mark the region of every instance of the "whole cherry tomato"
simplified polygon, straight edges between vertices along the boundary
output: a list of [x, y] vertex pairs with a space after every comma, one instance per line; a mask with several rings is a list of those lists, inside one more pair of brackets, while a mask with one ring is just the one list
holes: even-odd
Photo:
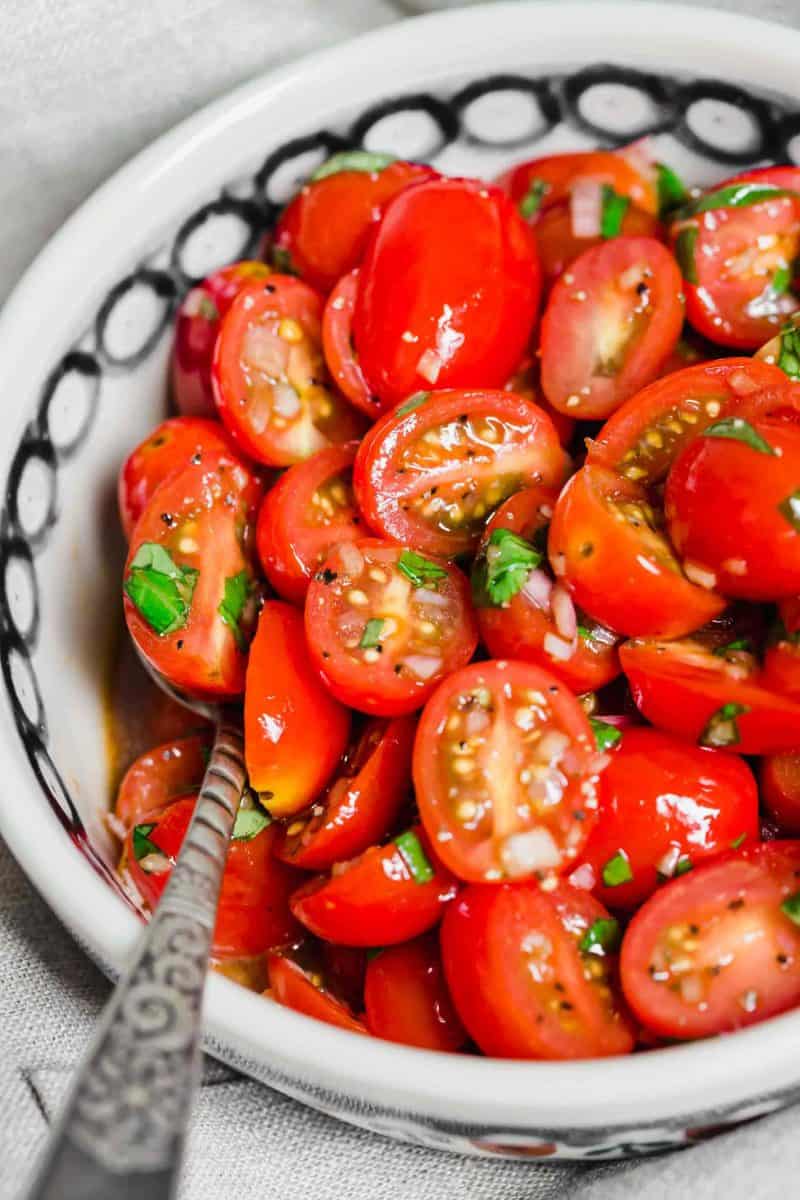
[[115, 814], [128, 830], [142, 815], [162, 809], [177, 796], [198, 789], [202, 784], [213, 738], [208, 732], [170, 741], [144, 753], [131, 764], [120, 784], [115, 805]]
[[454, 1009], [443, 973], [438, 943], [435, 936], [427, 935], [413, 941], [384, 949], [371, 959], [367, 967], [365, 986], [366, 1025], [374, 1036], [409, 1045], [440, 1051], [457, 1051], [467, 1039], [467, 1034]]

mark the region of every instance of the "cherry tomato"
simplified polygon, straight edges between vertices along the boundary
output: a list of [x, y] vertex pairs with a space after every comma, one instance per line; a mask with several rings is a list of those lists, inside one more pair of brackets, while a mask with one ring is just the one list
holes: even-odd
[[591, 890], [607, 907], [630, 910], [638, 906], [664, 881], [742, 843], [749, 845], [759, 841], [758, 791], [749, 767], [737, 756], [710, 749], [702, 749], [652, 728], [626, 728], [610, 754], [610, 763], [600, 778], [598, 819], [584, 852], [583, 861], [590, 865], [596, 881]]
[[444, 676], [467, 663], [476, 649], [478, 635], [467, 579], [458, 568], [445, 561], [426, 558], [409, 549], [373, 538], [334, 547], [309, 586], [304, 616], [309, 655], [331, 693], [344, 703], [365, 712], [389, 717], [419, 709]]
[[264, 571], [272, 587], [284, 598], [296, 603], [304, 603], [310, 579], [334, 544], [355, 540], [363, 535], [351, 485], [351, 470], [357, 447], [354, 443], [322, 449], [305, 461], [292, 466], [269, 491], [260, 510], [256, 533], [257, 551]]
[[388, 203], [362, 263], [353, 321], [354, 346], [369, 387], [385, 407], [394, 405], [424, 387], [501, 387], [524, 354], [539, 310], [540, 275], [534, 238], [503, 192], [478, 180], [437, 178], [406, 189]]
[[748, 422], [738, 417], [712, 425], [683, 449], [670, 470], [665, 493], [665, 514], [672, 543], [681, 557], [714, 577], [714, 587], [726, 595], [753, 600], [772, 600], [800, 593], [800, 428], [776, 420]]
[[660, 371], [660, 376], [663, 377], [676, 371], [715, 360], [718, 354], [717, 348], [698, 336], [689, 327], [685, 326], [682, 333]]
[[567, 586], [576, 604], [602, 625], [630, 636], [678, 637], [703, 625], [724, 609], [724, 600], [706, 587], [689, 581], [661, 528], [661, 522], [642, 487], [604, 467], [587, 465], [574, 475], [563, 490], [556, 505], [548, 540], [549, 557], [557, 577]]
[[570, 199], [577, 185], [591, 185], [601, 191], [597, 204], [602, 205], [602, 187], [606, 186], [647, 213], [656, 214], [659, 206], [655, 165], [646, 163], [641, 155], [632, 154], [633, 146], [621, 151], [586, 151], [565, 153], [537, 158], [516, 165], [498, 179], [496, 183], [506, 191], [528, 221], [537, 225], [549, 208]]
[[322, 299], [307, 285], [290, 276], [272, 275], [266, 284], [255, 284], [241, 290], [225, 315], [217, 341], [212, 369], [215, 399], [219, 415], [245, 454], [268, 465], [286, 466], [307, 458], [329, 445], [348, 442], [360, 433], [362, 421], [330, 386], [321, 348]]
[[291, 903], [292, 912], [303, 925], [318, 937], [346, 946], [381, 946], [404, 942], [430, 929], [439, 921], [444, 908], [457, 892], [456, 880], [434, 859], [422, 829], [415, 827], [383, 846], [374, 846], [354, 860], [337, 865], [329, 875], [311, 880], [294, 893]]
[[762, 684], [748, 655], [735, 651], [717, 655], [700, 641], [686, 640], [670, 642], [640, 640], [627, 642], [620, 649], [620, 659], [636, 704], [647, 719], [659, 727], [698, 744], [745, 754], [772, 754], [800, 748], [800, 703], [771, 691]]
[[234, 697], [243, 691], [248, 637], [255, 621], [257, 590], [252, 561], [255, 518], [262, 491], [261, 485], [247, 468], [228, 454], [196, 453], [188, 464], [168, 477], [153, 493], [133, 532], [124, 574], [124, 605], [127, 627], [141, 655], [174, 686], [202, 696]]
[[302, 615], [293, 607], [279, 601], [267, 601], [263, 607], [250, 651], [244, 702], [245, 757], [250, 783], [273, 816], [288, 816], [308, 806], [326, 785], [347, 745], [351, 715], [321, 685], [306, 649]]
[[493, 882], [564, 871], [582, 851], [597, 813], [596, 783], [601, 764], [587, 717], [577, 699], [551, 675], [535, 666], [518, 662], [475, 663], [449, 676], [426, 705], [418, 727], [413, 758], [413, 776], [422, 822], [442, 861], [460, 878], [476, 882]]
[[[545, 287], [549, 288], [566, 273], [571, 274], [570, 268], [579, 257], [592, 248], [608, 245], [609, 241], [601, 233], [591, 236], [575, 232], [576, 224], [572, 204], [567, 200], [545, 207], [534, 226], [534, 230]], [[656, 217], [631, 204], [625, 210], [621, 218], [616, 236], [635, 238], [658, 239], [663, 235], [663, 229]]]
[[429, 935], [401, 945], [381, 950], [368, 964], [365, 985], [366, 1023], [373, 1036], [400, 1043], [445, 1052], [458, 1050], [467, 1039], [467, 1035], [453, 1007], [444, 977], [437, 939]]
[[334, 996], [324, 987], [321, 977], [315, 973], [304, 970], [302, 966], [283, 953], [270, 953], [267, 958], [270, 990], [265, 994], [282, 1005], [326, 1023], [360, 1034], [368, 1032], [362, 1021], [358, 1020], [346, 1004]]
[[168, 802], [180, 794], [199, 789], [203, 781], [212, 742], [209, 732], [169, 741], [139, 756], [128, 769], [120, 785], [116, 799], [115, 814], [127, 829], [145, 814], [164, 808]]
[[272, 273], [270, 267], [259, 261], [243, 261], [229, 265], [210, 275], [187, 293], [178, 310], [175, 322], [175, 336], [171, 367], [173, 399], [179, 412], [189, 417], [212, 417], [216, 415], [211, 378], [212, 360], [221, 320], [240, 289], [255, 282], [262, 281]]
[[[214, 935], [213, 954], [221, 959], [257, 955], [296, 936], [297, 926], [289, 911], [289, 897], [303, 876], [272, 857], [278, 831], [261, 809], [240, 810], [226, 862]], [[151, 909], [156, 906], [166, 885], [188, 828], [196, 802], [193, 794], [174, 801], [160, 814], [152, 814], [131, 829], [126, 842], [126, 862], [134, 883]], [[243, 823], [244, 816], [251, 818], [248, 824]]]
[[538, 359], [527, 354], [506, 383], [504, 389], [534, 403], [545, 411], [552, 421], [561, 445], [567, 450], [572, 440], [575, 429], [575, 421], [552, 407], [544, 396], [541, 386], [540, 369]]
[[657, 890], [634, 916], [624, 936], [621, 954], [621, 979], [626, 999], [641, 1024], [664, 1037], [700, 1037], [730, 1031], [785, 1011], [800, 1001], [800, 930], [797, 925], [800, 902], [800, 843], [773, 841], [705, 865]]
[[332, 783], [307, 813], [301, 814], [288, 825], [276, 852], [280, 858], [294, 866], [319, 871], [328, 869], [336, 863], [352, 859], [386, 837], [398, 816], [408, 793], [411, 776], [411, 755], [415, 726], [412, 717], [404, 716], [388, 721], [376, 719], [367, 723]]
[[464, 392], [450, 390], [418, 394], [377, 422], [362, 441], [354, 467], [354, 486], [357, 500], [367, 522], [375, 531], [398, 542], [407, 542], [421, 553], [452, 557], [475, 549], [488, 516], [512, 493], [532, 484], [560, 485], [567, 462], [552, 422], [543, 410], [523, 398], [501, 391]]
[[455, 1008], [472, 1038], [486, 1055], [527, 1059], [568, 1059], [606, 1056], [631, 1052], [634, 1042], [632, 1031], [618, 1001], [615, 976], [617, 924], [591, 895], [563, 884], [546, 893], [536, 883], [519, 883], [490, 887], [472, 885], [464, 889], [446, 913], [441, 932], [443, 966]]
[[359, 285], [360, 270], [357, 268], [340, 279], [329, 296], [323, 315], [322, 332], [323, 348], [327, 366], [336, 385], [353, 405], [373, 419], [381, 412], [381, 399], [372, 392], [365, 377], [353, 343], [352, 325]]
[[761, 798], [767, 813], [777, 824], [784, 835], [796, 836], [800, 834], [800, 751], [762, 757], [760, 765]]
[[800, 702], [800, 598], [792, 597], [778, 602], [778, 624], [766, 646], [761, 682], [770, 689]]
[[570, 416], [594, 419], [609, 416], [621, 403], [657, 377], [679, 337], [683, 323], [680, 273], [670, 253], [653, 238], [616, 237], [584, 252], [554, 286], [543, 317], [541, 333], [541, 376], [544, 393], [552, 406]]
[[361, 151], [339, 153], [324, 164], [286, 207], [275, 229], [274, 240], [277, 261], [281, 262], [287, 257], [291, 266], [305, 281], [325, 294], [340, 277], [358, 265], [363, 256], [372, 227], [381, 218], [386, 202], [411, 184], [436, 176], [432, 168]]

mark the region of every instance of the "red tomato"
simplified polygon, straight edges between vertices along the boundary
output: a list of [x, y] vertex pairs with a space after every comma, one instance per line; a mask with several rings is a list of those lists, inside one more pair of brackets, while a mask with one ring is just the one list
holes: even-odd
[[800, 428], [777, 420], [748, 422], [739, 417], [710, 426], [683, 449], [670, 470], [665, 493], [665, 514], [672, 543], [681, 557], [714, 577], [714, 587], [726, 595], [757, 601], [773, 600], [800, 592]]
[[336, 155], [322, 166], [286, 207], [275, 229], [274, 243], [279, 261], [288, 256], [289, 265], [307, 282], [324, 293], [329, 292], [339, 277], [358, 265], [363, 256], [372, 227], [381, 217], [386, 203], [410, 184], [434, 177], [436, 173], [429, 166], [391, 159], [384, 155], [355, 151]]
[[343, 1001], [338, 999], [325, 988], [319, 976], [306, 970], [283, 953], [271, 953], [267, 958], [270, 989], [265, 995], [285, 1006], [323, 1022], [360, 1034], [367, 1034], [367, 1029]]
[[575, 420], [552, 408], [542, 392], [538, 358], [526, 355], [515, 371], [506, 383], [504, 389], [534, 403], [544, 410], [552, 421], [561, 445], [567, 450], [572, 440], [575, 429]]
[[420, 708], [444, 676], [466, 664], [476, 649], [478, 634], [466, 577], [451, 563], [425, 558], [409, 549], [373, 538], [334, 547], [309, 586], [305, 614], [305, 627], [310, 657], [331, 693], [344, 703], [368, 713], [390, 717]]
[[653, 238], [616, 237], [582, 253], [553, 287], [543, 318], [541, 333], [541, 375], [544, 394], [555, 409], [574, 417], [594, 419], [609, 416], [621, 403], [657, 377], [678, 340], [683, 324], [680, 273], [670, 253]]
[[591, 868], [596, 881], [591, 890], [608, 907], [630, 910], [642, 903], [664, 879], [679, 874], [743, 842], [748, 845], [759, 841], [758, 791], [749, 767], [737, 756], [710, 749], [700, 749], [654, 729], [630, 727], [622, 732], [621, 739], [610, 753], [610, 763], [600, 778], [598, 819], [582, 857]]
[[263, 488], [249, 470], [228, 454], [201, 453], [158, 486], [133, 530], [124, 575], [124, 607], [128, 630], [142, 656], [174, 686], [202, 696], [234, 697], [243, 692], [248, 637], [255, 620], [257, 587], [252, 563], [255, 517]]
[[128, 829], [145, 814], [164, 808], [168, 802], [180, 794], [199, 789], [203, 780], [212, 742], [211, 733], [202, 733], [187, 737], [173, 740], [148, 751], [137, 758], [128, 769], [119, 787], [115, 808], [116, 816]]
[[353, 321], [354, 345], [367, 382], [384, 406], [395, 405], [423, 387], [501, 387], [524, 354], [539, 310], [540, 275], [534, 238], [505, 195], [478, 180], [436, 179], [406, 189], [389, 202], [369, 244], [362, 266]]
[[800, 598], [792, 597], [778, 602], [778, 621], [773, 640], [769, 640], [766, 647], [761, 680], [763, 685], [774, 691], [800, 701]]
[[[545, 287], [550, 288], [579, 257], [592, 248], [610, 244], [600, 233], [592, 237], [575, 233], [575, 219], [570, 201], [555, 202], [543, 210], [535, 224], [534, 230]], [[663, 235], [663, 229], [657, 218], [631, 204], [621, 218], [618, 235], [633, 238], [657, 239]]]
[[568, 587], [576, 604], [602, 625], [630, 636], [678, 637], [702, 626], [725, 608], [723, 598], [688, 579], [660, 527], [660, 521], [643, 488], [605, 468], [586, 465], [569, 480], [556, 505], [548, 540], [549, 558], [557, 577]]
[[322, 449], [305, 461], [290, 467], [268, 493], [260, 510], [256, 533], [257, 551], [264, 571], [271, 585], [283, 598], [300, 604], [304, 602], [310, 579], [334, 544], [355, 540], [363, 535], [351, 485], [351, 470], [357, 447], [356, 443]]
[[796, 751], [762, 758], [760, 765], [761, 798], [768, 815], [777, 823], [783, 833], [792, 836], [800, 835], [800, 751]]
[[229, 265], [210, 275], [200, 284], [189, 291], [179, 307], [175, 322], [175, 336], [171, 368], [173, 397], [178, 411], [187, 416], [212, 417], [216, 415], [211, 378], [212, 359], [221, 320], [240, 289], [271, 275], [271, 268], [264, 263], [256, 261], [243, 261]]
[[508, 529], [531, 543], [538, 544], [552, 517], [559, 492], [558, 488], [536, 485], [532, 485], [514, 493], [496, 508], [486, 525], [481, 541], [484, 545], [493, 531], [499, 528]]
[[800, 703], [766, 689], [746, 659], [750, 656], [737, 654], [718, 655], [700, 642], [688, 639], [672, 642], [639, 640], [625, 643], [620, 649], [620, 659], [636, 704], [647, 719], [659, 727], [699, 744], [746, 754], [767, 754], [780, 753], [800, 747]]
[[597, 813], [596, 781], [602, 762], [596, 752], [591, 728], [580, 703], [553, 676], [535, 666], [518, 662], [475, 663], [447, 677], [424, 709], [414, 742], [413, 776], [422, 822], [442, 861], [462, 879], [481, 883], [539, 875], [566, 870], [582, 851]]
[[363, 422], [330, 386], [321, 348], [322, 299], [307, 285], [290, 276], [272, 275], [266, 284], [254, 284], [240, 291], [223, 320], [215, 350], [213, 366], [214, 393], [219, 415], [243, 451], [256, 461], [283, 467], [307, 458], [327, 446], [350, 441], [360, 433]]
[[657, 214], [659, 206], [655, 165], [646, 163], [643, 156], [634, 152], [639, 148], [635, 145], [620, 151], [586, 151], [565, 153], [538, 158], [516, 165], [498, 179], [496, 183], [506, 191], [526, 218], [537, 225], [549, 208], [570, 199], [577, 185], [591, 185], [601, 190], [604, 184], [647, 213]]
[[443, 972], [437, 938], [426, 936], [405, 944], [381, 950], [368, 964], [365, 985], [366, 1020], [369, 1030], [374, 1036], [400, 1043], [443, 1052], [458, 1050], [467, 1039], [467, 1035], [453, 1007]]
[[292, 912], [303, 925], [318, 937], [346, 946], [381, 946], [404, 942], [430, 929], [438, 922], [446, 905], [457, 893], [457, 883], [433, 856], [423, 831], [416, 827], [383, 846], [373, 846], [358, 858], [335, 866], [330, 875], [311, 880], [294, 893], [291, 903]]
[[415, 726], [413, 718], [405, 716], [388, 721], [372, 720], [366, 725], [334, 780], [308, 813], [301, 814], [288, 825], [276, 852], [280, 858], [294, 866], [317, 871], [326, 870], [338, 862], [350, 860], [385, 838], [394, 824], [407, 797], [411, 778], [411, 755]]
[[504, 391], [447, 391], [418, 394], [377, 422], [362, 441], [354, 466], [354, 488], [359, 505], [369, 526], [386, 537], [413, 545], [421, 553], [450, 557], [475, 550], [487, 518], [502, 501], [522, 487], [535, 484], [560, 485], [567, 462], [551, 420], [542, 409], [522, 398]]
[[588, 894], [561, 883], [554, 891], [544, 892], [535, 882], [491, 887], [472, 885], [465, 889], [447, 911], [441, 933], [443, 965], [455, 1007], [468, 1032], [486, 1055], [527, 1059], [565, 1059], [597, 1057], [628, 1053], [633, 1049], [634, 1037], [616, 996], [616, 957], [611, 944], [617, 926], [600, 903]]
[[[237, 837], [235, 827], [225, 867], [214, 935], [213, 954], [221, 959], [257, 955], [296, 936], [297, 927], [289, 911], [289, 897], [303, 876], [273, 858], [273, 850], [278, 831], [265, 817], [257, 832]], [[176, 800], [160, 814], [152, 814], [133, 828], [126, 839], [126, 863], [134, 883], [151, 909], [156, 906], [166, 885], [188, 828], [197, 798], [193, 795]]]
[[366, 380], [353, 344], [352, 325], [359, 285], [360, 272], [357, 268], [341, 278], [329, 296], [323, 315], [322, 332], [323, 349], [327, 366], [336, 385], [352, 404], [373, 419], [381, 412], [380, 398], [373, 394]]
[[290, 605], [275, 600], [264, 603], [250, 650], [244, 702], [245, 757], [250, 784], [273, 816], [288, 816], [308, 806], [326, 785], [347, 745], [351, 714], [330, 696], [317, 677], [306, 648], [302, 615]]
[[717, 359], [718, 349], [685, 327], [681, 336], [671, 352], [668, 358], [661, 368], [660, 374], [662, 378], [667, 375], [691, 366], [702, 364]]
[[659, 1035], [680, 1038], [701, 1037], [731, 1031], [785, 1011], [800, 1002], [800, 930], [797, 926], [799, 904], [800, 843], [774, 841], [702, 866], [654, 893], [633, 918], [622, 941], [621, 978], [626, 1000], [641, 1023]]

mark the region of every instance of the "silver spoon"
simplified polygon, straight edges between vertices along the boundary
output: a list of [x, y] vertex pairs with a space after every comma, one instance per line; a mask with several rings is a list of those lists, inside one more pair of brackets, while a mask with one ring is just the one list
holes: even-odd
[[167, 1200], [175, 1195], [193, 1096], [199, 1079], [202, 1002], [220, 888], [232, 830], [246, 780], [240, 713], [188, 698], [145, 664], [154, 681], [172, 698], [215, 724], [214, 744], [189, 828], [161, 899], [103, 1013], [92, 1045], [79, 1070], [64, 1110], [50, 1138], [38, 1175], [28, 1194], [30, 1200]]

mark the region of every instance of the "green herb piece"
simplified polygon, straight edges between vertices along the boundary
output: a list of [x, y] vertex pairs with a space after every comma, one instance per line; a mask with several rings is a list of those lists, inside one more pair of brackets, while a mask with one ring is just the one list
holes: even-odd
[[736, 208], [745, 207], [788, 196], [796, 196], [796, 192], [776, 186], [744, 181], [726, 186], [701, 196], [684, 207], [676, 216], [681, 220], [720, 208]]
[[795, 924], [800, 925], [800, 890], [785, 899], [781, 905], [781, 910]]
[[656, 163], [657, 175], [657, 185], [659, 208], [659, 215], [663, 217], [686, 201], [688, 193], [686, 188], [679, 176], [668, 166], [663, 163]]
[[484, 552], [476, 560], [472, 575], [473, 596], [478, 607], [498, 607], [511, 600], [523, 587], [531, 571], [541, 564], [542, 555], [527, 541], [506, 528], [498, 528], [492, 531]]
[[606, 862], [602, 869], [602, 878], [605, 885], [609, 887], [615, 887], [631, 881], [633, 876], [628, 857], [624, 851], [620, 850], [616, 855]]
[[284, 247], [272, 245], [270, 255], [272, 264], [279, 273], [293, 275], [299, 274], [294, 264], [289, 251]]
[[434, 871], [423, 849], [418, 837], [413, 831], [409, 830], [396, 838], [395, 843], [416, 884], [424, 884], [430, 882], [434, 877]]
[[602, 752], [606, 751], [618, 743], [622, 737], [622, 732], [614, 726], [598, 718], [590, 717], [589, 719], [594, 735], [597, 749]]
[[128, 576], [124, 584], [125, 593], [152, 629], [162, 637], [185, 627], [191, 605], [193, 592], [199, 573], [196, 569], [176, 564], [164, 546], [153, 542], [144, 542], [139, 548], [130, 565]]
[[737, 850], [741, 847], [745, 840], [747, 835], [744, 832], [737, 837], [730, 844], [731, 849]]
[[786, 293], [789, 289], [792, 277], [792, 272], [788, 266], [783, 266], [777, 269], [770, 282], [769, 286], [772, 291], [778, 295]]
[[611, 185], [605, 184], [602, 189], [600, 232], [602, 237], [606, 239], [616, 237], [621, 233], [623, 220], [630, 203], [629, 197], [617, 193]]
[[693, 865], [690, 858], [687, 856], [682, 856], [677, 862], [673, 873], [673, 877], [678, 877], [687, 873], [693, 869]]
[[431, 393], [428, 391], [420, 391], [415, 393], [400, 407], [396, 411], [395, 416], [405, 416], [419, 407], [427, 401]]
[[539, 211], [543, 198], [550, 189], [550, 185], [545, 180], [533, 178], [528, 190], [523, 198], [519, 201], [518, 210], [523, 218], [529, 219]]
[[427, 559], [413, 551], [404, 550], [400, 556], [397, 563], [398, 570], [409, 579], [415, 588], [426, 587], [436, 588], [440, 580], [446, 578], [447, 572], [442, 566]]
[[773, 448], [753, 427], [750, 423], [740, 417], [733, 417], [720, 420], [708, 426], [703, 432], [703, 436], [740, 441], [754, 450], [761, 453], [774, 456], [775, 452]]
[[598, 918], [586, 931], [579, 943], [579, 948], [582, 953], [588, 953], [603, 956], [616, 953], [619, 948], [621, 940], [621, 931], [619, 923], [615, 918]]
[[699, 744], [703, 746], [716, 747], [724, 747], [736, 745], [741, 742], [736, 718], [750, 711], [749, 706], [744, 706], [735, 702], [729, 702], [722, 706], [715, 712], [711, 716], [699, 739]]
[[698, 234], [698, 229], [693, 226], [688, 226], [680, 231], [676, 239], [674, 249], [675, 256], [684, 279], [691, 284], [697, 284], [698, 280], [695, 251]]
[[250, 581], [247, 571], [243, 570], [236, 575], [225, 579], [223, 600], [218, 607], [218, 612], [223, 621], [231, 630], [236, 641], [237, 647], [242, 651], [247, 650], [247, 640], [241, 628], [240, 621], [250, 595]]
[[780, 349], [777, 361], [777, 365], [792, 379], [800, 379], [800, 328], [795, 326], [790, 322], [783, 327], [780, 336]]
[[743, 638], [732, 641], [725, 645], [714, 647], [711, 653], [717, 657], [726, 657], [729, 653], [737, 651], [752, 652], [752, 644], [749, 639]]
[[271, 817], [261, 807], [245, 808], [240, 807], [235, 818], [232, 834], [232, 839], [238, 841], [250, 841], [271, 824]]
[[800, 532], [800, 488], [794, 490], [794, 492], [778, 505], [778, 510], [787, 521], [798, 532]]
[[582, 640], [589, 641], [593, 640], [593, 633], [589, 628], [579, 623], [577, 626], [577, 634]]
[[380, 646], [380, 637], [385, 621], [379, 618], [372, 618], [367, 620], [359, 645], [360, 649], [368, 649]]
[[346, 171], [369, 173], [379, 173], [397, 160], [394, 156], [357, 149], [337, 153], [320, 165], [311, 176], [311, 181], [315, 182]]
[[156, 822], [136, 825], [133, 830], [132, 839], [132, 845], [134, 856], [137, 862], [141, 860], [148, 855], [154, 853], [159, 855], [163, 853], [157, 845], [151, 841], [149, 836], [156, 827]]

